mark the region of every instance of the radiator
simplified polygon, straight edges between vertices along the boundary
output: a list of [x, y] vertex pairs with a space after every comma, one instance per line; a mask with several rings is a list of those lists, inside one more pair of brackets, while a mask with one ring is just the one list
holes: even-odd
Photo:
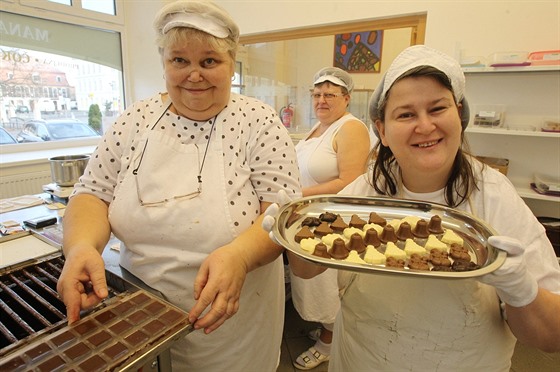
[[52, 179], [50, 171], [41, 171], [37, 172], [14, 175], [0, 176], [0, 199], [15, 197], [25, 195], [43, 193], [42, 186], [46, 184], [52, 183]]

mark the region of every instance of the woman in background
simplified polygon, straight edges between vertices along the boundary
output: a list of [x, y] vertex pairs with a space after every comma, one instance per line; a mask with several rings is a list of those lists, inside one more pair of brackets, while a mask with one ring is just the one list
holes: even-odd
[[[295, 146], [300, 170], [303, 196], [323, 194], [335, 194], [364, 172], [370, 148], [370, 138], [367, 126], [348, 111], [353, 85], [352, 77], [345, 71], [335, 67], [326, 67], [316, 73], [313, 80], [314, 88], [311, 95], [314, 111], [318, 121], [304, 138]], [[317, 342], [297, 357], [294, 366], [303, 370], [314, 368], [329, 359], [334, 319], [340, 307], [337, 281], [335, 270], [328, 270], [312, 280], [304, 280], [291, 274], [290, 279], [294, 306], [302, 318], [308, 321], [321, 323], [321, 328], [311, 331], [308, 336]]]

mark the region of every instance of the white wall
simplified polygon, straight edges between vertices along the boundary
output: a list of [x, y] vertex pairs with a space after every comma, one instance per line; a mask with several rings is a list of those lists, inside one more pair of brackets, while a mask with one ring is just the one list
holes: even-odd
[[141, 0], [124, 0], [125, 26], [126, 30], [124, 42], [125, 52], [124, 68], [126, 101], [128, 105], [138, 100], [150, 97], [156, 93], [165, 90], [161, 60], [155, 44], [155, 33], [152, 24], [155, 15], [165, 2], [164, 0], [153, 0], [149, 1]]
[[453, 0], [437, 1], [351, 1], [329, 0], [247, 0], [243, 1], [225, 0], [214, 1], [227, 9], [239, 25], [242, 34], [250, 34], [325, 24], [334, 24], [352, 20], [369, 19], [376, 19], [403, 14], [427, 12], [426, 44], [453, 55], [458, 50], [462, 50], [469, 55], [487, 55], [496, 51], [526, 50], [531, 51], [557, 49], [560, 45], [560, 2], [556, 0], [470, 1]]
[[[367, 1], [313, 0], [215, 0], [215, 2], [225, 8], [239, 24], [242, 35], [251, 34], [368, 19], [379, 19], [397, 15], [427, 12], [426, 44], [459, 58], [461, 54], [465, 56], [486, 56], [499, 51], [532, 51], [560, 49], [560, 2], [556, 0], [470, 1], [453, 0], [437, 1]], [[125, 62], [125, 74], [127, 78], [127, 103], [145, 98], [164, 88], [161, 65], [155, 45], [152, 24], [154, 15], [162, 5], [171, 0], [125, 0], [127, 58]]]

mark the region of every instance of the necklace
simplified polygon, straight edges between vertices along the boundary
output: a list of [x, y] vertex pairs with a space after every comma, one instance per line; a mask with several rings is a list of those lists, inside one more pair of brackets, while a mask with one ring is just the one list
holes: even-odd
[[210, 142], [212, 133], [213, 131], [217, 120], [218, 114], [214, 117], [214, 118], [211, 126], [209, 136], [208, 134], [208, 139], [205, 150], [203, 158], [202, 163], [199, 168], [198, 177], [197, 175], [199, 185], [198, 187], [200, 193], [201, 192], [202, 182], [202, 172], [204, 165]]

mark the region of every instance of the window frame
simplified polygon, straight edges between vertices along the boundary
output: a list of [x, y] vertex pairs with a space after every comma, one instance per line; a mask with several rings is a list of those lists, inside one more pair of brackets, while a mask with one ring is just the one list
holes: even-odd
[[[126, 107], [127, 86], [124, 68], [127, 62], [126, 49], [126, 37], [124, 21], [124, 9], [123, 0], [115, 0], [116, 15], [110, 15], [81, 8], [81, 0], [73, 0], [73, 7], [43, 0], [0, 0], [1, 11], [57, 22], [61, 22], [83, 27], [90, 27], [120, 33], [121, 46], [123, 86], [123, 101]], [[100, 137], [95, 138], [80, 138], [68, 140], [48, 141], [41, 143], [23, 143], [4, 145], [0, 146], [0, 168], [21, 161], [26, 163], [33, 160], [44, 161], [45, 155], [54, 151], [58, 153], [68, 151], [75, 151], [79, 149], [92, 149], [99, 143]]]
[[115, 4], [115, 15], [108, 14], [82, 8], [82, 4], [81, 0], [72, 0], [71, 5], [67, 5], [51, 2], [47, 0], [19, 0], [19, 3], [23, 6], [25, 6], [50, 11], [57, 12], [83, 18], [92, 19], [124, 25], [123, 5], [121, 0], [114, 0]]

